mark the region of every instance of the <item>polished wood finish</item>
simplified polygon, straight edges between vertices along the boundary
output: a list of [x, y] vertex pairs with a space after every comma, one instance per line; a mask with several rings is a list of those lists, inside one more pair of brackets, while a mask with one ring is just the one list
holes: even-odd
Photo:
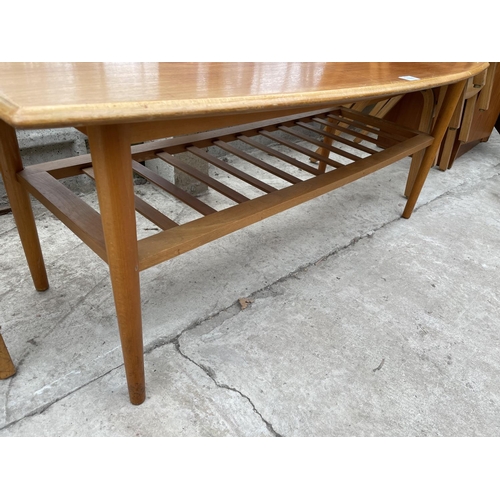
[[[116, 123], [126, 123], [232, 114], [242, 114], [264, 110], [319, 106], [402, 94], [450, 84], [474, 76], [487, 68], [488, 63], [233, 63], [0, 63], [0, 118], [16, 127], [43, 127]], [[413, 76], [416, 80], [403, 80], [404, 76]]]
[[[110, 265], [109, 267], [131, 403], [140, 405], [145, 399], [145, 388], [139, 272], [163, 261], [356, 180], [427, 148], [402, 216], [409, 218], [467, 79], [472, 79], [487, 67], [487, 63], [124, 63], [54, 64], [0, 63], [0, 163], [7, 190], [37, 290], [48, 286], [27, 192], [32, 193]], [[91, 154], [23, 169], [13, 127], [30, 128], [74, 126], [88, 135]], [[382, 102], [377, 113], [389, 105], [393, 96], [449, 86], [430, 135], [352, 109], [338, 108], [342, 104], [364, 101]], [[231, 207], [219, 211], [176, 187], [138, 162], [159, 157], [226, 196]], [[168, 218], [134, 194], [133, 177], [134, 171], [198, 213], [196, 219], [183, 225]], [[199, 157], [261, 191], [253, 198], [196, 171], [173, 155], [181, 152]], [[98, 213], [62, 185], [59, 179], [84, 173], [95, 179], [100, 209]], [[266, 180], [232, 166], [221, 166], [221, 161], [203, 149], [215, 145], [249, 162]], [[160, 232], [137, 241], [135, 209], [159, 226]], [[262, 150], [286, 162], [291, 171], [280, 169], [257, 156]], [[256, 140], [262, 135], [291, 150], [289, 154]], [[332, 145], [333, 139], [353, 148], [348, 154]], [[273, 134], [277, 132], [303, 140], [309, 147]], [[255, 148], [251, 151], [235, 148], [235, 140]], [[319, 169], [307, 164], [309, 155], [319, 160]], [[318, 131], [313, 139], [303, 133]], [[328, 154], [341, 153], [334, 161]], [[273, 184], [266, 179], [274, 175]], [[161, 139], [143, 144], [130, 144]]]

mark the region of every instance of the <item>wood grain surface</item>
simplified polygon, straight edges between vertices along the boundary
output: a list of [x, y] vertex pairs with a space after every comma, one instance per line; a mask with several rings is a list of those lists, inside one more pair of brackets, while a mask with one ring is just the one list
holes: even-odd
[[452, 83], [476, 75], [488, 67], [488, 63], [324, 63], [318, 62], [248, 63], [191, 63], [0, 63], [0, 118], [13, 126], [21, 128], [36, 128], [73, 125], [80, 126], [110, 123], [134, 122], [239, 113], [250, 113], [263, 110], [328, 105], [411, 92]]

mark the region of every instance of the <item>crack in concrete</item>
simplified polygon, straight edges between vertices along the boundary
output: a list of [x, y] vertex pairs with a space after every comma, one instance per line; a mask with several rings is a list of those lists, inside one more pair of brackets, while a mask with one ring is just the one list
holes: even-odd
[[16, 420], [9, 422], [1, 428], [0, 426], [0, 431], [8, 428], [18, 423], [27, 418], [41, 414], [49, 408], [55, 404], [63, 400], [71, 395], [76, 392], [82, 389], [96, 381], [102, 378], [116, 370], [121, 368], [124, 364], [120, 364], [119, 366], [114, 367], [108, 371], [92, 379], [80, 386], [55, 399], [44, 404], [30, 411]]
[[[218, 382], [215, 373], [212, 369], [194, 361], [182, 352], [179, 343], [180, 336], [202, 325], [212, 329], [243, 311], [236, 300], [233, 304], [208, 316], [195, 321], [174, 338], [160, 338], [146, 345], [143, 354], [148, 354], [157, 348], [172, 343], [181, 356], [201, 369], [206, 375], [210, 377], [217, 387], [235, 392], [248, 401], [256, 414], [260, 417], [272, 435], [278, 437], [283, 437], [273, 429], [272, 424], [265, 420], [250, 398], [237, 389]], [[304, 264], [288, 274], [252, 293], [247, 297], [258, 298], [265, 298], [276, 295], [269, 292], [278, 284], [285, 282], [291, 278], [296, 278], [296, 275], [307, 270], [318, 263], [336, 255], [349, 248], [365, 238], [371, 238], [375, 233], [388, 225], [402, 219], [398, 217], [384, 223], [364, 234], [352, 238], [348, 243], [337, 248], [321, 257], [315, 261]], [[33, 410], [16, 420], [8, 423], [0, 429], [6, 429], [26, 418], [41, 414], [53, 405], [81, 389], [98, 380], [117, 369], [121, 368], [124, 364], [120, 364], [68, 393]], [[415, 208], [414, 212], [442, 198], [462, 192], [467, 188], [474, 190], [479, 189], [481, 184], [500, 175], [499, 171], [488, 177], [479, 179], [475, 182], [465, 181]], [[87, 296], [107, 278], [103, 278], [90, 289], [85, 295]], [[6, 399], [5, 414], [8, 415], [7, 398]], [[9, 232], [17, 228], [13, 227], [5, 232]], [[71, 313], [67, 313], [63, 319]], [[19, 363], [23, 362], [23, 357]]]
[[179, 339], [182, 334], [178, 336], [171, 342], [181, 356], [202, 370], [214, 383], [217, 387], [235, 392], [248, 401], [252, 407], [253, 411], [257, 414], [265, 425], [273, 437], [284, 437], [275, 430], [270, 422], [268, 422], [258, 410], [250, 398], [239, 390], [228, 385], [218, 382], [214, 371], [209, 367], [204, 366], [203, 364], [199, 363], [192, 359], [183, 352], [182, 351], [179, 343]]

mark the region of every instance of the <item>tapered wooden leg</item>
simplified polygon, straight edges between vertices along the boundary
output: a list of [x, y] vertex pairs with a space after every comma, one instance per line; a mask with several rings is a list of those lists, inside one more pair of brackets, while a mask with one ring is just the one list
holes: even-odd
[[36, 289], [40, 291], [46, 290], [49, 286], [37, 230], [29, 196], [27, 192], [17, 180], [17, 173], [23, 169], [16, 133], [14, 129], [0, 119], [0, 169], [12, 211], [17, 227], [33, 281]]
[[[316, 152], [324, 156], [328, 157], [330, 152], [328, 148], [324, 147], [320, 147]], [[319, 172], [324, 173], [326, 170], [326, 165], [327, 165], [325, 161], [321, 160], [319, 163], [318, 168]], [[333, 143], [333, 139], [329, 137], [325, 136], [322, 141], [330, 147]], [[331, 127], [326, 126], [325, 131], [329, 133], [332, 133], [333, 129], [329, 128]], [[331, 122], [334, 121], [330, 118], [326, 119]]]
[[145, 401], [145, 386], [142, 331], [138, 253], [130, 145], [127, 135], [120, 126], [108, 126], [88, 127], [87, 131], [89, 140], [104, 234], [111, 280], [119, 328], [130, 399], [131, 403], [138, 405]]
[[[435, 107], [434, 96], [433, 90], [425, 90], [420, 93], [423, 99], [421, 115], [418, 130], [421, 132], [429, 133], [431, 128], [433, 115]], [[426, 150], [422, 150], [413, 155], [410, 167], [405, 190], [405, 196], [408, 197], [411, 192], [412, 187]]]
[[440, 146], [463, 90], [466, 82], [467, 81], [463, 81], [450, 85], [446, 93], [445, 98], [431, 135], [434, 137], [434, 141], [426, 150], [406, 204], [402, 217], [409, 218], [412, 213], [419, 195], [427, 177], [428, 173], [434, 162], [435, 157]]
[[16, 373], [16, 370], [9, 353], [1, 335], [0, 336], [0, 379], [4, 379], [8, 378], [12, 376]]

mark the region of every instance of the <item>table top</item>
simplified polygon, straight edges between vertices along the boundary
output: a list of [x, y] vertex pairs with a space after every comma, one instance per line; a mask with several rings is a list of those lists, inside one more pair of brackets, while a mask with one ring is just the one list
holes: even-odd
[[0, 118], [11, 125], [20, 128], [36, 128], [134, 122], [209, 116], [309, 106], [335, 105], [379, 96], [383, 97], [441, 86], [474, 76], [488, 67], [488, 63], [308, 63], [201, 63], [0, 63]]

